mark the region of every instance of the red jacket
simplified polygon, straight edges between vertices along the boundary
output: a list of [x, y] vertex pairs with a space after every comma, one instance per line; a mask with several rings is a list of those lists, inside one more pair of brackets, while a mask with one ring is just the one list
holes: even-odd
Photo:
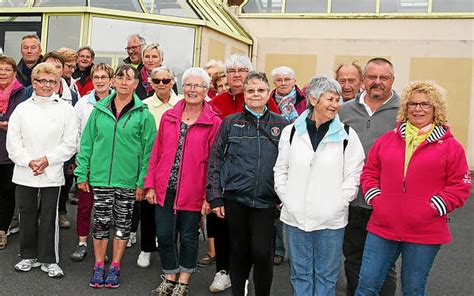
[[91, 77], [92, 76], [87, 76], [81, 84], [81, 81], [79, 80], [76, 81], [76, 86], [78, 90], [80, 97], [84, 96], [90, 92], [94, 89], [93, 83]]
[[[221, 111], [221, 119], [223, 119], [229, 115], [236, 113], [242, 112], [244, 104], [244, 94], [240, 93], [236, 95], [234, 95], [229, 92], [225, 92], [221, 94], [214, 97], [211, 102], [215, 107]], [[274, 100], [269, 100], [267, 104], [269, 110], [278, 114], [281, 113], [279, 109]]]
[[[202, 112], [196, 122], [190, 126], [185, 137], [180, 166], [174, 210], [201, 211], [202, 204], [205, 198], [205, 188], [207, 181], [207, 174], [209, 154], [219, 127], [221, 122], [218, 114], [209, 103], [205, 102]], [[181, 100], [176, 104], [174, 108], [165, 112], [161, 120], [159, 129], [150, 158], [147, 175], [145, 178], [145, 188], [154, 188], [156, 191], [157, 201], [159, 205], [164, 206], [164, 202], [169, 179], [170, 172], [175, 159], [180, 133], [181, 118], [185, 105], [185, 101]]]
[[377, 140], [369, 152], [368, 159], [361, 176], [362, 189], [367, 202], [373, 206], [373, 211], [367, 227], [368, 231], [389, 240], [426, 244], [442, 244], [451, 242], [451, 238], [446, 215], [459, 207], [463, 206], [470, 193], [471, 187], [471, 177], [463, 147], [457, 141], [447, 127], [436, 126], [431, 135], [414, 152], [408, 166], [406, 175], [404, 177], [405, 143], [405, 123], [401, 123], [394, 131], [389, 131]]

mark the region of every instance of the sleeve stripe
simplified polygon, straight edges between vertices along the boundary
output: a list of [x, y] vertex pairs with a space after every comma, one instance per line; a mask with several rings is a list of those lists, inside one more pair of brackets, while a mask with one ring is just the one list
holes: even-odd
[[378, 188], [373, 188], [369, 190], [368, 190], [366, 194], [365, 195], [365, 199], [368, 205], [369, 204], [370, 206], [370, 201], [375, 197], [381, 194], [381, 190]]
[[440, 215], [441, 216], [442, 216], [446, 215], [448, 210], [447, 207], [447, 206], [441, 197], [437, 195], [436, 195], [431, 198], [431, 202], [435, 205]]

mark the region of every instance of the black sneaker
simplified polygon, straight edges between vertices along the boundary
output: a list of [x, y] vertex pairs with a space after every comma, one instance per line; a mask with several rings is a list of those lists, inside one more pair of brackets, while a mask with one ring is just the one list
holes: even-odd
[[87, 246], [85, 245], [77, 245], [77, 246], [75, 250], [70, 256], [70, 258], [74, 261], [82, 261], [85, 257], [87, 254]]

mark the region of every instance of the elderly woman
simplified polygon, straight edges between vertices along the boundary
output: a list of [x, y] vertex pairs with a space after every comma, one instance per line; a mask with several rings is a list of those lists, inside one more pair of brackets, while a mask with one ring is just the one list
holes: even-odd
[[226, 117], [220, 128], [210, 156], [209, 166], [207, 198], [211, 205], [213, 211], [220, 218], [226, 218], [229, 231], [230, 247], [230, 274], [233, 295], [239, 296], [244, 294], [245, 284], [253, 265], [255, 295], [270, 295], [273, 272], [273, 247], [275, 209], [279, 201], [274, 189], [273, 174], [273, 169], [278, 153], [278, 143], [282, 130], [288, 123], [286, 119], [270, 111], [266, 105], [269, 98], [269, 86], [265, 73], [250, 72], [243, 86], [245, 99], [244, 111]]
[[445, 91], [432, 81], [416, 81], [410, 83], [401, 97], [397, 129], [388, 132], [377, 140], [370, 150], [361, 178], [362, 187], [367, 203], [373, 206], [373, 211], [367, 227], [368, 233], [365, 245], [359, 282], [356, 295], [378, 295], [390, 267], [401, 254], [402, 259], [401, 280], [404, 295], [426, 295], [426, 285], [430, 270], [440, 246], [451, 241], [448, 223], [448, 213], [463, 206], [471, 191], [471, 176], [463, 147], [454, 137], [447, 125], [446, 102]]
[[[210, 59], [204, 66], [204, 68], [208, 74], [211, 79], [212, 80], [215, 75], [219, 72], [223, 72], [224, 70], [224, 65], [222, 61], [217, 61], [213, 59]], [[215, 83], [211, 83], [207, 96], [211, 99], [214, 97], [218, 94], [217, 89], [214, 84]]]
[[[152, 69], [149, 79], [155, 93], [150, 97], [144, 100], [143, 103], [147, 105], [155, 120], [157, 131], [159, 128], [161, 118], [165, 111], [173, 108], [180, 99], [174, 92], [172, 89], [175, 82], [175, 77], [173, 72], [168, 68], [164, 66]], [[155, 212], [155, 206], [145, 201], [137, 203], [138, 212], [134, 210], [134, 215], [138, 215], [141, 225], [141, 251], [137, 260], [137, 265], [144, 268], [150, 266], [150, 261], [151, 253], [157, 250], [156, 245]]]
[[[109, 65], [102, 63], [93, 65], [91, 71], [92, 81], [94, 86], [94, 90], [79, 100], [75, 106], [76, 117], [79, 129], [79, 140], [82, 135], [84, 129], [96, 103], [102, 99], [109, 96], [111, 91], [111, 81], [113, 74], [113, 70]], [[92, 192], [79, 191], [78, 194], [79, 198], [78, 203], [76, 223], [76, 232], [79, 238], [79, 242], [74, 251], [69, 257], [74, 261], [82, 261], [87, 254], [87, 239], [90, 229], [91, 213], [94, 197]]]
[[[16, 184], [16, 199], [20, 214], [20, 255], [22, 259], [14, 268], [19, 271], [29, 271], [33, 267], [39, 267], [51, 277], [61, 277], [64, 273], [58, 265], [59, 258], [58, 249], [59, 232], [58, 225], [58, 200], [61, 186], [64, 185], [63, 163], [72, 157], [76, 151], [77, 131], [76, 121], [70, 119], [75, 117], [74, 110], [72, 106], [58, 97], [54, 92], [55, 87], [60, 83], [60, 75], [58, 71], [53, 65], [46, 63], [38, 64], [33, 70], [32, 77], [33, 95], [27, 100], [16, 108], [9, 120], [6, 147], [10, 158], [15, 164], [12, 181]], [[38, 194], [40, 198], [39, 203], [37, 198]]]
[[6, 148], [6, 139], [7, 135], [9, 118], [15, 109], [25, 98], [25, 89], [22, 85], [16, 78], [16, 63], [12, 58], [5, 56], [0, 56], [0, 250], [5, 248], [7, 244], [7, 230], [13, 216], [15, 205], [15, 185], [12, 180], [14, 164], [8, 156]]
[[[153, 117], [143, 103], [134, 93], [138, 83], [137, 72], [129, 65], [123, 65], [116, 69], [112, 82], [115, 88], [115, 92], [95, 103], [94, 108], [83, 131], [79, 153], [76, 158], [78, 166], [75, 171], [79, 190], [91, 193], [91, 185], [94, 194], [93, 238], [95, 257], [95, 264], [90, 282], [90, 286], [94, 288], [118, 288], [120, 284], [120, 264], [130, 233], [132, 211], [135, 200], [139, 201], [143, 199], [143, 180], [146, 173], [148, 161], [156, 131]], [[105, 274], [104, 261], [110, 234], [110, 227], [114, 223], [113, 252], [112, 260], [106, 279]]]
[[[202, 68], [190, 68], [184, 72], [183, 79], [184, 99], [178, 102], [173, 109], [167, 111], [163, 115], [150, 159], [145, 185], [147, 189], [146, 198], [151, 204], [155, 204], [156, 230], [158, 241], [158, 249], [164, 275], [159, 286], [150, 293], [154, 295], [188, 295], [188, 283], [192, 273], [196, 271], [196, 264], [198, 252], [198, 230], [201, 213], [206, 215], [210, 210], [209, 205], [205, 200], [205, 189], [207, 178], [207, 167], [210, 150], [221, 121], [217, 113], [213, 110], [211, 105], [204, 100], [209, 86], [210, 78]], [[179, 251], [177, 251], [177, 239], [179, 235]]]
[[299, 116], [294, 123], [284, 129], [280, 141], [278, 159], [274, 168], [275, 188], [283, 204], [280, 219], [287, 225], [289, 246], [292, 285], [296, 295], [335, 295], [336, 283], [339, 275], [344, 229], [348, 221], [348, 205], [357, 195], [360, 175], [365, 157], [363, 148], [355, 131], [340, 122], [338, 115], [341, 87], [335, 80], [325, 77], [315, 77], [310, 83], [307, 94], [308, 109]]
[[224, 71], [220, 72], [218, 72], [213, 74], [212, 79], [212, 84], [215, 90], [217, 96], [218, 95], [219, 95], [227, 91], [228, 91], [229, 87], [227, 81], [227, 77]]

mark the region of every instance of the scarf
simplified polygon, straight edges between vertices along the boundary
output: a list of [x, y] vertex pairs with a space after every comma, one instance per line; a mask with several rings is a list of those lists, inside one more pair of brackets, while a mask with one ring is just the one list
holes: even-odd
[[295, 107], [297, 94], [296, 89], [296, 87], [292, 87], [294, 88], [285, 96], [279, 95], [275, 90], [275, 101], [277, 102], [279, 110], [281, 111], [281, 115], [291, 123], [295, 121], [298, 116], [298, 114]]
[[431, 134], [434, 129], [435, 125], [431, 124], [426, 126], [421, 129], [417, 128], [408, 121], [405, 128], [405, 139], [406, 143], [405, 152], [404, 175], [406, 175], [407, 168], [413, 154], [420, 144], [426, 140]]
[[151, 85], [152, 84], [148, 82], [148, 78], [149, 76], [145, 68], [146, 67], [143, 67], [140, 72], [141, 76], [142, 82], [143, 87], [145, 88], [147, 93], [149, 93], [153, 91], [153, 89]]
[[14, 90], [16, 90], [22, 86], [20, 82], [15, 78], [14, 78], [10, 84], [2, 91], [1, 89], [0, 92], [0, 114], [6, 114], [8, 107], [11, 95], [12, 94]]

